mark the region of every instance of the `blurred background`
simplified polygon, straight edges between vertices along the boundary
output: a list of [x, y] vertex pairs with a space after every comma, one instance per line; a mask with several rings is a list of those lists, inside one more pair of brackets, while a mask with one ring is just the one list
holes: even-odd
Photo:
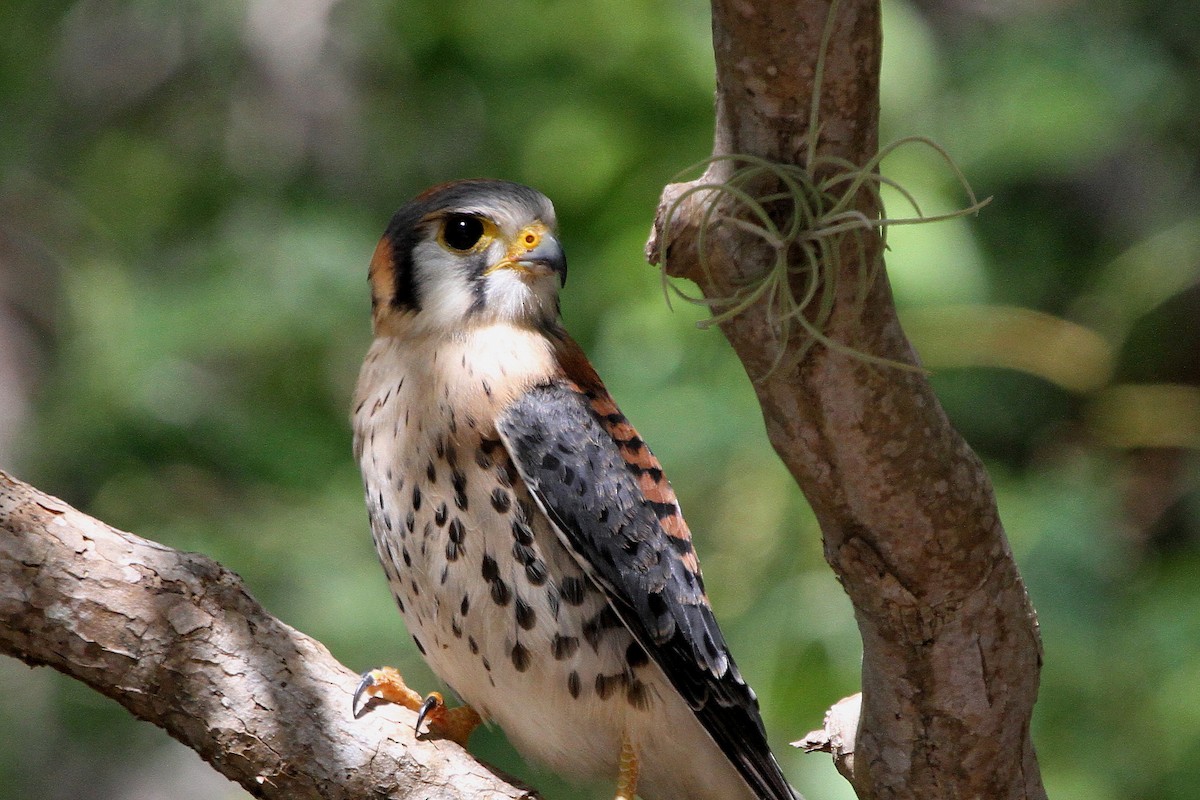
[[[221, 560], [279, 617], [321, 640], [352, 669], [396, 663], [417, 687], [434, 688], [395, 612], [371, 546], [348, 429], [349, 394], [369, 338], [366, 262], [393, 209], [430, 183], [456, 177], [495, 176], [531, 183], [554, 198], [572, 267], [563, 312], [626, 411], [664, 462], [693, 525], [716, 609], [744, 671], [759, 691], [772, 740], [793, 782], [813, 800], [853, 796], [824, 755], [803, 756], [785, 744], [818, 726], [828, 705], [857, 689], [860, 647], [848, 602], [822, 559], [819, 533], [803, 499], [769, 449], [746, 376], [718, 332], [695, 329], [703, 309], [664, 301], [658, 274], [640, 256], [661, 185], [710, 152], [713, 84], [707, 8], [700, 0], [448, 2], [16, 0], [0, 9], [0, 466], [120, 528]], [[1193, 798], [1200, 779], [1200, 215], [1200, 17], [1183, 1], [886, 0], [882, 140], [919, 133], [943, 143], [990, 206], [976, 218], [891, 231], [888, 267], [902, 315], [952, 418], [989, 465], [1012, 545], [1039, 612], [1047, 657], [1033, 733], [1052, 798]], [[241, 798], [243, 793], [157, 729], [58, 674], [0, 659], [0, 798]], [[932, 152], [909, 147], [884, 162], [884, 174], [906, 183], [930, 214], [963, 205], [962, 191]], [[580, 795], [517, 760], [498, 733], [476, 739], [477, 754], [541, 786], [552, 800]]]

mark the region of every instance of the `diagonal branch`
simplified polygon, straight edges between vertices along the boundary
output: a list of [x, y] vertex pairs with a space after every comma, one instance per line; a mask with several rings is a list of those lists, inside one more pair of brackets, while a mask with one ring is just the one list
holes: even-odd
[[420, 741], [413, 738], [415, 714], [396, 706], [378, 705], [355, 721], [350, 715], [351, 695], [358, 679], [319, 643], [272, 617], [249, 595], [239, 577], [202, 555], [181, 552], [112, 528], [0, 471], [0, 650], [34, 665], [48, 665], [117, 700], [136, 716], [160, 726], [255, 795], [268, 798], [429, 798], [438, 800], [534, 798], [448, 741]]
[[[756, 302], [720, 324], [753, 380], [771, 442], [803, 490], [822, 526], [826, 557], [852, 599], [864, 645], [862, 710], [856, 740], [837, 745], [852, 752], [851, 781], [860, 798], [947, 797], [1044, 798], [1029, 728], [1042, 658], [1036, 620], [998, 518], [991, 483], [980, 461], [950, 424], [922, 372], [869, 363], [849, 349], [894, 362], [917, 363], [900, 325], [882, 268], [862, 300], [862, 271], [881, 264], [881, 243], [875, 234], [842, 244], [839, 272], [823, 275], [837, 287], [823, 333], [844, 348], [812, 347], [801, 360], [777, 359], [779, 332], [767, 303]], [[820, 0], [713, 0], [713, 35], [717, 69], [715, 157], [742, 154], [801, 167], [808, 161], [810, 107], [821, 36], [831, 4]], [[652, 262], [662, 261], [669, 274], [694, 280], [709, 300], [727, 299], [765, 275], [775, 254], [763, 240], [735, 224], [706, 227], [702, 260], [696, 242], [706, 220], [737, 217], [737, 206], [707, 209], [716, 193], [693, 190], [695, 183], [667, 186], [647, 249]], [[843, 0], [837, 9], [824, 67], [816, 156], [865, 165], [877, 150], [878, 88], [881, 45], [879, 0]], [[714, 161], [702, 183], [728, 179], [730, 160]], [[857, 210], [872, 220], [880, 215], [866, 192], [858, 194]], [[796, 354], [806, 337], [794, 332], [785, 344]], [[670, 239], [665, 254], [662, 230], [670, 217]]]

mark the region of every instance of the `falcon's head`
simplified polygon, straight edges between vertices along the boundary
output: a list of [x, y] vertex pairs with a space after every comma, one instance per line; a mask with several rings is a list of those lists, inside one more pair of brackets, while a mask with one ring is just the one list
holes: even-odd
[[471, 325], [502, 321], [542, 327], [555, 324], [558, 318], [558, 288], [566, 279], [566, 258], [556, 236], [554, 207], [543, 194], [520, 184], [495, 180], [465, 180], [436, 186], [422, 193], [395, 214], [376, 249], [370, 268], [375, 333], [453, 333]]

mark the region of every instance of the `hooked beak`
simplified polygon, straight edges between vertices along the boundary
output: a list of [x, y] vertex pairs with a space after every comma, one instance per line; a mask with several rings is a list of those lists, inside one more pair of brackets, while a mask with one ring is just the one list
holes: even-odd
[[527, 249], [520, 247], [510, 251], [507, 256], [487, 269], [485, 275], [500, 269], [510, 269], [532, 277], [543, 277], [558, 274], [560, 286], [565, 286], [567, 267], [565, 254], [558, 240], [548, 233], [540, 235], [538, 243], [534, 247]]
[[560, 286], [565, 286], [567, 271], [567, 264], [564, 251], [557, 239], [550, 235], [545, 235], [537, 245], [515, 260], [517, 265], [536, 274], [555, 274], [559, 276]]

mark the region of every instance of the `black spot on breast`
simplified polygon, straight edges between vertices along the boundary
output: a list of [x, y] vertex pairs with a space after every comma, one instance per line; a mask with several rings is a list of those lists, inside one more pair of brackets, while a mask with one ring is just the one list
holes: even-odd
[[457, 638], [461, 639], [463, 634], [461, 626], [457, 619], [452, 619], [451, 628], [453, 635]]
[[408, 532], [413, 532], [415, 525], [415, 512], [411, 510], [407, 512], [405, 523], [405, 526]]
[[617, 627], [620, 623], [610, 606], [606, 605], [596, 614], [584, 622], [582, 628], [582, 634], [584, 638], [594, 650], [598, 649], [599, 641], [607, 630]]
[[460, 545], [452, 539], [446, 542], [445, 551], [445, 556], [447, 561], [453, 563], [459, 558], [460, 552]]
[[597, 674], [595, 681], [595, 690], [598, 696], [603, 700], [608, 699], [614, 692], [618, 688], [628, 681], [628, 677], [623, 673], [619, 673], [614, 675], [607, 675]]
[[402, 558], [406, 567], [411, 567], [412, 563], [411, 557], [405, 546], [402, 551]]
[[415, 635], [412, 636], [413, 640], [420, 653], [423, 655], [427, 654], [425, 648], [419, 638]]
[[504, 514], [508, 512], [511, 506], [511, 497], [508, 491], [498, 487], [492, 491], [490, 498], [493, 508], [499, 513]]
[[476, 641], [473, 636], [468, 635], [468, 646], [470, 651], [473, 655], [477, 655], [479, 652], [479, 647]]
[[394, 598], [401, 613], [403, 614], [405, 610], [404, 604], [402, 599], [398, 593], [394, 593]]
[[562, 600], [569, 605], [576, 606], [580, 605], [584, 601], [585, 595], [585, 586], [582, 578], [572, 577], [568, 577], [561, 581], [560, 588]]
[[512, 552], [514, 559], [523, 566], [528, 566], [536, 557], [535, 552], [532, 548], [519, 542], [514, 542]]
[[527, 546], [533, 544], [534, 538], [533, 534], [529, 526], [519, 519], [513, 521], [511, 528], [514, 539], [519, 543]]
[[646, 665], [649, 661], [649, 657], [644, 648], [634, 639], [626, 649], [625, 656], [626, 663], [632, 668], [637, 668]]
[[578, 699], [581, 692], [581, 682], [580, 677], [577, 671], [573, 671], [568, 675], [567, 682], [568, 691], [573, 698]]
[[494, 463], [490, 455], [481, 447], [476, 450], [475, 459], [477, 466], [482, 469], [490, 469]]
[[[532, 586], [541, 586], [547, 581], [547, 572], [545, 563], [539, 559], [535, 559], [525, 565], [526, 577]], [[554, 615], [557, 616], [557, 610]]]
[[435, 512], [434, 520], [437, 526], [440, 527], [444, 525], [447, 519], [448, 513], [447, 507], [445, 503], [441, 502]]
[[650, 705], [650, 694], [646, 685], [640, 680], [633, 679], [629, 681], [626, 691], [626, 698], [630, 705], [639, 710], [647, 710]]
[[467, 483], [466, 476], [461, 470], [453, 470], [451, 479], [455, 494], [454, 501], [456, 506], [461, 510], [467, 510], [468, 506], [468, 499], [465, 491]]
[[515, 669], [519, 672], [525, 672], [529, 667], [531, 658], [529, 650], [523, 645], [518, 643], [513, 646], [511, 653], [511, 658]]
[[515, 615], [517, 623], [522, 629], [527, 630], [533, 628], [536, 622], [536, 613], [532, 606], [522, 598], [518, 597], [515, 602]]
[[437, 472], [434, 464], [432, 460], [427, 463], [426, 470], [426, 477], [430, 483], [436, 483], [437, 477]]
[[491, 672], [491, 665], [489, 660], [485, 655], [482, 659], [482, 663], [484, 667], [485, 671]]
[[470, 606], [469, 595], [464, 594], [461, 601], [460, 608], [460, 613], [464, 618], [469, 612]]
[[461, 545], [465, 538], [465, 527], [460, 519], [456, 517], [451, 521], [448, 532], [450, 540]]
[[481, 575], [483, 579], [490, 582], [496, 580], [499, 575], [499, 571], [497, 562], [491, 555], [485, 554], [482, 561], [481, 568]]
[[443, 585], [447, 582], [449, 569], [448, 564], [447, 565], [443, 565], [443, 567], [439, 577], [439, 582]]
[[513, 594], [508, 584], [504, 580], [497, 578], [491, 582], [491, 587], [490, 591], [492, 599], [497, 605], [503, 607], [509, 603]]
[[549, 585], [546, 590], [547, 602], [554, 620], [558, 618], [560, 606], [560, 595], [557, 589], [553, 585]]
[[422, 503], [422, 494], [419, 486], [415, 485], [414, 484], [412, 492], [412, 509], [415, 511], [419, 511]]
[[552, 653], [554, 658], [560, 661], [571, 657], [578, 650], [579, 644], [579, 638], [572, 636], [564, 636], [560, 634], [556, 634], [552, 641]]

